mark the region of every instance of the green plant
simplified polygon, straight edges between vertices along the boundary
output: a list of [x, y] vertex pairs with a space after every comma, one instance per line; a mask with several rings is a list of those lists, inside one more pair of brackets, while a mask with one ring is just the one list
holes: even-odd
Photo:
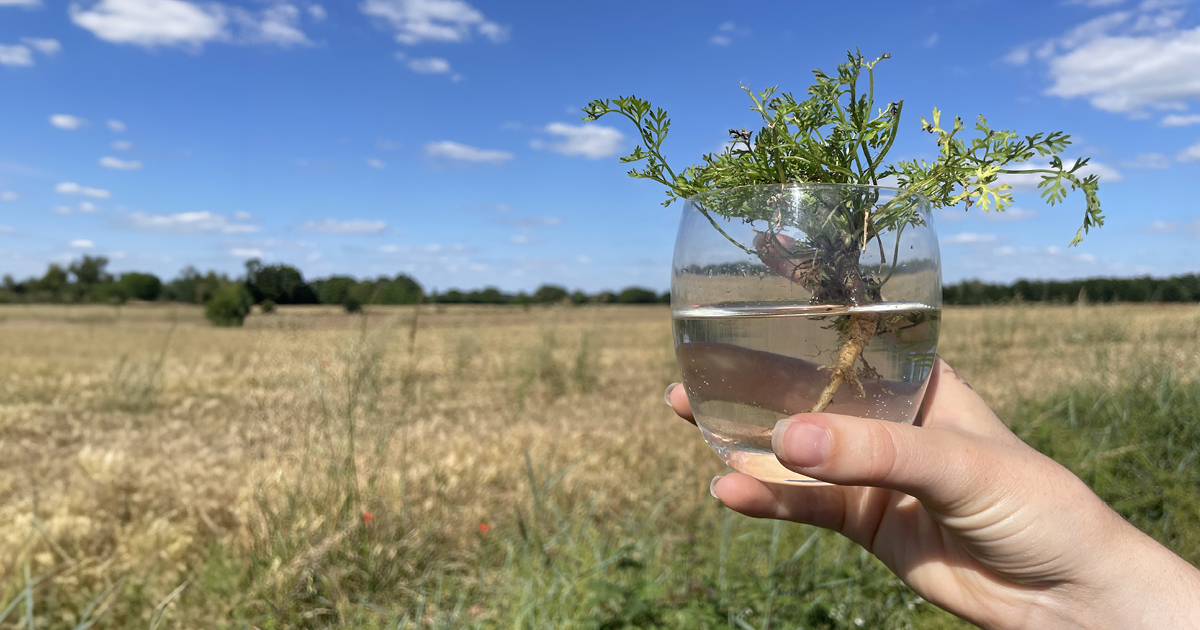
[[272, 300], [266, 299], [259, 303], [260, 310], [263, 314], [267, 314], [274, 313], [276, 309], [276, 303]]
[[253, 302], [250, 294], [241, 283], [230, 283], [222, 286], [216, 290], [205, 305], [205, 316], [215, 326], [241, 326], [245, 318], [249, 313]]
[[[933, 208], [976, 205], [984, 210], [1002, 211], [1012, 204], [1011, 186], [1003, 181], [1004, 176], [1040, 175], [1041, 195], [1052, 205], [1064, 200], [1069, 191], [1082, 190], [1087, 201], [1083, 221], [1070, 245], [1076, 245], [1090, 228], [1104, 224], [1098, 194], [1099, 177], [1082, 173], [1089, 158], [1078, 159], [1068, 167], [1058, 155], [1070, 144], [1069, 136], [1059, 131], [1022, 137], [1012, 130], [993, 130], [981, 115], [974, 126], [977, 135], [968, 141], [958, 136], [966, 124], [957, 116], [948, 130], [941, 126], [941, 112], [935, 108], [929, 121], [921, 117], [922, 129], [936, 136], [939, 153], [937, 160], [885, 161], [899, 130], [903, 100], [876, 109], [874, 68], [890, 54], [869, 61], [856, 50], [832, 77], [818, 69], [803, 101], [774, 87], [758, 93], [744, 87], [764, 125], [758, 132], [730, 129], [730, 141], [722, 153], [702, 155], [702, 163], [676, 172], [659, 152], [672, 122], [665, 111], [636, 96], [591, 101], [583, 111], [588, 122], [615, 112], [631, 120], [643, 142], [621, 161], [645, 164], [630, 170], [629, 176], [654, 180], [667, 187], [667, 202], [707, 194], [696, 206], [720, 230], [712, 215], [767, 225], [750, 244], [725, 237], [781, 274], [811, 291], [814, 304], [864, 305], [881, 300], [879, 290], [892, 273], [865, 276], [858, 259], [872, 240], [878, 240], [882, 258], [883, 234], [925, 223], [915, 196], [926, 196]], [[761, 204], [749, 204], [741, 187], [766, 184], [829, 183], [876, 186], [887, 178], [894, 178], [902, 192], [883, 204], [877, 194], [860, 189], [826, 201], [827, 215], [805, 217], [798, 239], [783, 233], [784, 224]], [[826, 386], [812, 411], [824, 410], [843, 383], [864, 395], [854, 366], [870, 339], [896, 326], [875, 313], [854, 313], [837, 318], [841, 343]], [[1028, 165], [1035, 158], [1048, 158], [1046, 167]]]

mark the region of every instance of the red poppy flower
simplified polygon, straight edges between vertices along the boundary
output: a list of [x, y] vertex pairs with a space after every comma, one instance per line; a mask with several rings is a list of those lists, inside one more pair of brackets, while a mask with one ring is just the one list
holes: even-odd
[[490, 526], [485, 522], [480, 522], [478, 526], [479, 533], [485, 534], [490, 531]]
[[362, 512], [362, 519], [364, 523], [370, 523], [373, 519], [373, 514], [369, 512]]

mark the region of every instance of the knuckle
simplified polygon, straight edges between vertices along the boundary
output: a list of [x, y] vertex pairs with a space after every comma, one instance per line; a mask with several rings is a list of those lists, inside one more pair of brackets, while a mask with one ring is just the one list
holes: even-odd
[[861, 454], [863, 458], [861, 469], [867, 479], [883, 481], [893, 477], [899, 464], [897, 437], [890, 423], [879, 421], [866, 423], [866, 438], [863, 443], [866, 451]]

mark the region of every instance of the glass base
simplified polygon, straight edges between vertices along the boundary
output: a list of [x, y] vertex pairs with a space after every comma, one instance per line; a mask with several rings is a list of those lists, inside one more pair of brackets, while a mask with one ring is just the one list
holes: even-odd
[[703, 427], [700, 428], [705, 440], [731, 469], [749, 475], [765, 483], [785, 485], [832, 485], [827, 482], [811, 478], [792, 471], [780, 464], [774, 452], [755, 448], [744, 443], [735, 443], [715, 435]]

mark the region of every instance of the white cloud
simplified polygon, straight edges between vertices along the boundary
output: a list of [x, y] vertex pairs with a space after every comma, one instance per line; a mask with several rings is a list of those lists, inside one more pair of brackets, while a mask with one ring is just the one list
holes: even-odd
[[932, 47], [936, 45], [940, 39], [938, 33], [934, 33], [927, 37], [924, 41], [924, 47]]
[[427, 41], [460, 43], [470, 39], [472, 31], [495, 43], [507, 41], [509, 29], [486, 19], [482, 13], [469, 4], [460, 0], [365, 0], [358, 5], [364, 14], [387, 22], [396, 31], [395, 40], [401, 44], [412, 45]]
[[544, 128], [546, 132], [561, 138], [558, 142], [546, 143], [540, 140], [531, 141], [531, 147], [539, 150], [543, 149], [569, 156], [582, 156], [592, 159], [597, 159], [609, 157], [619, 152], [624, 137], [617, 129], [593, 124], [576, 126], [563, 123], [551, 123]]
[[124, 122], [118, 120], [112, 119], [106, 120], [106, 125], [111, 131], [118, 132], [124, 132], [127, 128]]
[[385, 221], [377, 221], [357, 219], [353, 220], [344, 220], [328, 219], [321, 221], [309, 221], [302, 225], [301, 229], [307, 232], [329, 234], [373, 235], [382, 233], [386, 229], [387, 225]]
[[400, 247], [394, 244], [390, 244], [379, 247], [379, 251], [382, 253], [395, 253], [400, 251]]
[[1039, 211], [1025, 209], [1018, 207], [1010, 207], [1001, 212], [993, 211], [981, 213], [986, 220], [993, 222], [1010, 222], [1028, 220], [1037, 218], [1039, 215]]
[[17, 231], [12, 226], [4, 225], [0, 224], [0, 234], [13, 234]]
[[382, 160], [375, 158], [370, 158], [366, 160], [366, 165], [372, 168], [379, 169], [386, 169], [386, 164]]
[[51, 211], [57, 214], [70, 214], [74, 212], [73, 206], [63, 205], [51, 207]]
[[971, 244], [990, 243], [996, 241], [996, 236], [992, 234], [966, 233], [960, 233], [942, 239], [942, 242], [948, 244]]
[[265, 256], [263, 250], [255, 248], [232, 248], [229, 252], [231, 256], [238, 258], [243, 258], [247, 259], [252, 258], [261, 258]]
[[73, 130], [81, 128], [87, 124], [86, 120], [76, 116], [65, 114], [50, 115], [49, 120], [52, 125], [60, 129]]
[[1122, 168], [1145, 169], [1166, 169], [1170, 167], [1170, 160], [1165, 154], [1159, 153], [1145, 153], [1137, 155], [1134, 159], [1121, 162], [1120, 165]]
[[1192, 145], [1178, 153], [1175, 159], [1180, 162], [1200, 162], [1200, 142]]
[[251, 219], [252, 217], [251, 213], [244, 211], [236, 211], [233, 216], [237, 220], [242, 221], [246, 221]]
[[138, 170], [142, 168], [142, 163], [137, 160], [124, 160], [114, 157], [107, 156], [100, 158], [99, 163], [104, 168], [119, 170]]
[[86, 187], [74, 182], [61, 182], [55, 188], [56, 193], [69, 195], [79, 195], [102, 199], [108, 199], [113, 195], [108, 190]]
[[1167, 221], [1155, 221], [1141, 231], [1150, 233], [1163, 234], [1181, 233], [1191, 238], [1200, 238], [1200, 219], [1195, 219], [1188, 223], [1179, 223]]
[[[312, 44], [299, 28], [301, 11], [294, 5], [281, 0], [270, 0], [268, 7], [257, 13], [238, 7], [215, 3], [200, 4], [189, 0], [100, 0], [86, 10], [73, 2], [70, 6], [71, 19], [77, 25], [90, 31], [100, 39], [114, 43], [138, 45], [149, 48], [160, 46], [180, 46], [198, 49], [209, 42], [224, 42], [244, 44], [272, 44], [284, 47]], [[236, 35], [230, 32], [230, 26], [235, 27]]]
[[23, 7], [30, 8], [41, 6], [41, 0], [0, 0], [0, 7], [9, 6]]
[[89, 213], [93, 213], [97, 211], [97, 207], [91, 202], [87, 201], [83, 201], [78, 204], [78, 208], [80, 212]]
[[579, 255], [576, 260], [582, 264], [591, 264], [591, 258], [585, 255]]
[[529, 243], [530, 239], [527, 235], [515, 235], [510, 238], [512, 243], [517, 244], [525, 244]]
[[409, 59], [406, 63], [407, 67], [416, 72], [424, 74], [443, 74], [451, 72], [452, 68], [447, 59], [435, 57], [421, 58]]
[[396, 150], [399, 146], [396, 142], [390, 139], [382, 138], [376, 141], [376, 149], [380, 151]]
[[34, 63], [32, 51], [27, 47], [23, 45], [8, 45], [0, 44], [0, 65], [11, 66], [15, 67], [22, 66], [33, 66]]
[[127, 227], [139, 231], [154, 233], [199, 234], [222, 233], [226, 234], [251, 233], [259, 231], [257, 226], [230, 222], [226, 217], [207, 211], [196, 211], [161, 215], [156, 215], [134, 212], [125, 217], [124, 222]]
[[1066, 4], [1077, 5], [1083, 5], [1090, 8], [1108, 7], [1122, 4], [1125, 0], [1071, 0]]
[[327, 11], [320, 5], [312, 5], [308, 7], [309, 16], [316, 22], [324, 21], [327, 17]]
[[61, 44], [58, 40], [51, 38], [44, 38], [24, 37], [20, 40], [26, 45], [40, 53], [47, 56], [52, 56], [60, 52], [62, 48]]
[[498, 165], [515, 158], [512, 153], [499, 150], [490, 150], [477, 148], [450, 141], [441, 141], [425, 144], [425, 152], [428, 157], [444, 158], [460, 162], [483, 163]]
[[115, 141], [110, 145], [112, 149], [119, 150], [130, 150], [133, 146], [131, 142], [121, 140], [123, 141]]
[[276, 3], [262, 11], [261, 16], [256, 16], [250, 12], [239, 8], [234, 8], [230, 10], [234, 20], [241, 28], [239, 43], [255, 44], [264, 43], [277, 45], [284, 48], [296, 45], [311, 45], [312, 43], [299, 27], [301, 11], [296, 6], [281, 2]]
[[737, 37], [748, 35], [750, 31], [747, 27], [739, 27], [734, 21], [726, 21], [718, 26], [718, 33], [710, 37], [708, 41], [714, 45], [725, 47], [729, 46], [734, 42]]
[[146, 47], [187, 45], [198, 48], [207, 42], [228, 37], [225, 28], [227, 17], [221, 5], [200, 6], [183, 0], [102, 0], [85, 10], [73, 2], [69, 10], [72, 21], [77, 25], [90, 31], [100, 39], [114, 43], [132, 44]]
[[7, 202], [12, 202], [16, 201], [20, 199], [20, 195], [14, 191], [9, 190], [0, 191], [0, 201]]
[[1200, 124], [1200, 114], [1184, 115], [1172, 114], [1164, 117], [1161, 122], [1162, 127], [1175, 127], [1188, 126]]
[[[1067, 98], [1086, 98], [1097, 109], [1144, 118], [1148, 111], [1165, 109], [1182, 110], [1188, 101], [1200, 99], [1200, 76], [1193, 69], [1200, 66], [1200, 27], [1182, 30], [1176, 27], [1183, 13], [1176, 2], [1144, 1], [1134, 10], [1113, 12], [1091, 19], [1040, 45], [1037, 56], [1047, 61], [1052, 84], [1045, 94]], [[1031, 43], [1012, 50], [1004, 59], [1019, 66], [1028, 61]], [[1104, 6], [1103, 1], [1092, 6]]]
[[73, 248], [84, 249], [91, 249], [95, 248], [95, 244], [92, 240], [86, 239], [77, 239], [70, 241], [69, 246]]

